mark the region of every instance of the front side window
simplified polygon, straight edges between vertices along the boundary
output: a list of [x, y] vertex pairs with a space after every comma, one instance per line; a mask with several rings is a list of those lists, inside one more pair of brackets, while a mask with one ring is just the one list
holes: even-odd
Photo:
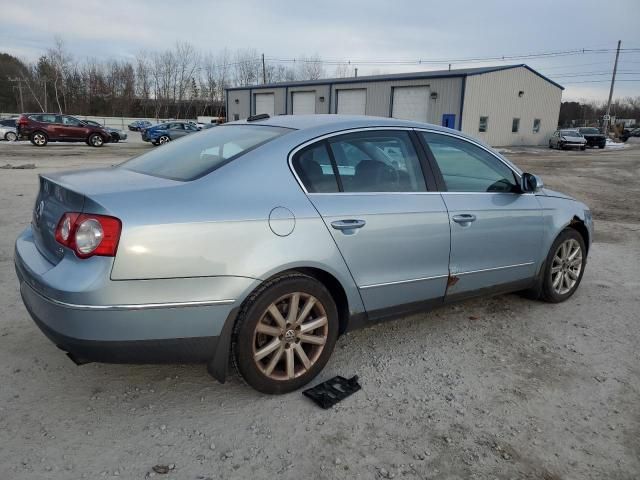
[[465, 140], [449, 136], [423, 132], [421, 134], [428, 145], [442, 174], [447, 190], [451, 192], [518, 192], [519, 190], [515, 175], [509, 167], [487, 151]]
[[534, 119], [533, 126], [533, 133], [538, 133], [540, 132], [541, 120], [539, 119]]
[[519, 131], [519, 127], [520, 119], [518, 118], [513, 118], [512, 125], [512, 133], [516, 133]]
[[482, 116], [480, 117], [479, 126], [479, 132], [487, 132], [488, 128], [488, 117], [486, 116]]
[[249, 125], [226, 125], [218, 128], [208, 130], [198, 135], [188, 135], [179, 142], [172, 142], [123, 163], [119, 167], [140, 173], [182, 181], [190, 181], [201, 177], [259, 146], [290, 131], [290, 129], [280, 127]]
[[63, 116], [62, 119], [62, 124], [66, 126], [80, 126], [82, 123], [77, 119], [73, 117], [67, 116]]

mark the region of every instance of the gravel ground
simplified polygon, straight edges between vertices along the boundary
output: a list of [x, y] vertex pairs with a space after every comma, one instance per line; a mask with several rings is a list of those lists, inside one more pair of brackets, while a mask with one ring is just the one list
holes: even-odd
[[95, 149], [82, 145], [54, 145], [40, 149], [28, 145], [0, 142], [0, 165], [35, 165], [35, 169], [0, 169], [0, 470], [2, 479], [155, 478], [162, 479], [275, 478], [348, 479], [352, 478], [631, 479], [640, 477], [640, 345], [640, 261], [640, 148], [579, 152], [559, 152], [542, 149], [514, 149], [507, 155], [526, 170], [541, 174], [549, 187], [565, 191], [592, 205], [598, 232], [580, 290], [568, 302], [552, 306], [511, 295], [471, 301], [344, 335], [319, 381], [337, 375], [359, 375], [363, 389], [327, 412], [319, 409], [298, 392], [276, 397], [263, 396], [245, 386], [235, 377], [222, 386], [209, 377], [203, 365], [135, 366], [91, 364], [78, 368], [37, 330], [22, 304], [13, 267], [13, 241], [30, 220], [39, 172], [114, 164], [150, 148], [134, 134], [129, 142]]

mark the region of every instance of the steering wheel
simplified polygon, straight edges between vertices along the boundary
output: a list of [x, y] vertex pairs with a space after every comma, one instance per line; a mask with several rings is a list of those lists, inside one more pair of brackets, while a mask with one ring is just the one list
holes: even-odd
[[386, 164], [382, 164], [385, 166], [377, 171], [376, 182], [378, 184], [390, 183], [396, 186], [399, 184], [399, 178], [398, 171], [392, 167]]

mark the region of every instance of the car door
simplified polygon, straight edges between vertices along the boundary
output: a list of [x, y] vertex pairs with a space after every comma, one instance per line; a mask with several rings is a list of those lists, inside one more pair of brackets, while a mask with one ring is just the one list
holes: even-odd
[[172, 140], [175, 140], [184, 136], [187, 132], [186, 132], [183, 124], [181, 123], [170, 123], [169, 126], [168, 131], [169, 135]]
[[292, 165], [309, 198], [320, 214], [352, 273], [370, 318], [385, 317], [400, 309], [404, 311], [432, 302], [442, 302], [447, 283], [450, 234], [448, 218], [443, 200], [435, 190], [435, 182], [426, 165], [419, 157], [419, 145], [412, 131], [398, 129], [374, 129], [333, 135], [301, 148], [293, 155]]
[[84, 125], [81, 121], [71, 116], [63, 115], [61, 121], [62, 125], [59, 130], [64, 139], [69, 140], [83, 141], [87, 139], [89, 131], [89, 128]]
[[541, 260], [543, 229], [542, 209], [534, 193], [521, 193], [518, 175], [504, 162], [484, 147], [462, 138], [443, 133], [420, 132], [437, 174], [443, 198], [449, 213], [451, 233], [450, 273], [451, 278], [446, 296], [450, 298], [468, 295], [482, 289], [501, 289], [509, 285], [528, 284], [535, 276]]

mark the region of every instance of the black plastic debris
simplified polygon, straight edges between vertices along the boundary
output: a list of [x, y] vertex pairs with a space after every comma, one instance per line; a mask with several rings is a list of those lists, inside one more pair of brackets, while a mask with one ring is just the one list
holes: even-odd
[[361, 386], [359, 385], [357, 376], [347, 379], [341, 376], [337, 376], [302, 392], [305, 396], [309, 398], [322, 408], [327, 409], [354, 393], [360, 390]]

